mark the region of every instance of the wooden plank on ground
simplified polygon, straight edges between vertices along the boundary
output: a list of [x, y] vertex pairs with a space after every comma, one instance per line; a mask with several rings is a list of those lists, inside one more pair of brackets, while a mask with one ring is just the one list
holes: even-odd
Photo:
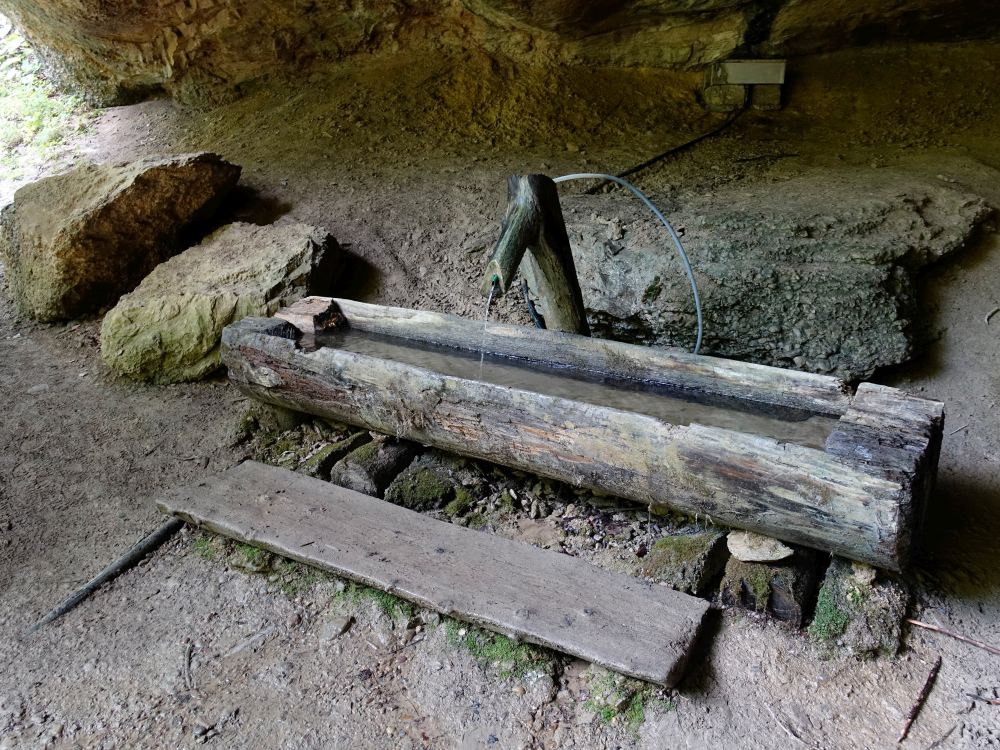
[[669, 687], [677, 683], [708, 608], [708, 602], [638, 579], [605, 571], [579, 559], [437, 520], [333, 484], [255, 462], [246, 462], [208, 479], [171, 492], [158, 503], [160, 508], [199, 526], [386, 591], [439, 612], [588, 660], [625, 674]]

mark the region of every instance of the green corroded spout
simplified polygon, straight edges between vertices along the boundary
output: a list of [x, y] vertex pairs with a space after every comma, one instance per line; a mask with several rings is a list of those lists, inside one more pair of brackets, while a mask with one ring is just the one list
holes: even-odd
[[482, 294], [487, 297], [495, 285], [501, 294], [508, 291], [527, 251], [528, 263], [525, 275], [541, 302], [547, 328], [589, 335], [581, 292], [555, 183], [546, 175], [513, 175], [508, 180], [508, 204], [502, 223], [500, 237], [485, 270], [482, 283]]

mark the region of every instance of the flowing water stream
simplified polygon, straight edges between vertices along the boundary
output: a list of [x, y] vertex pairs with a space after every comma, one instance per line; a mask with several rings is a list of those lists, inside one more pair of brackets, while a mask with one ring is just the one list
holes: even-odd
[[486, 345], [487, 329], [492, 301], [494, 294], [497, 291], [499, 283], [495, 276], [490, 291], [487, 298], [483, 327], [480, 350], [479, 380], [482, 380], [483, 374]]
[[610, 378], [570, 368], [559, 368], [491, 354], [487, 349], [486, 323], [480, 351], [461, 349], [350, 330], [327, 333], [317, 337], [315, 344], [411, 365], [446, 375], [495, 384], [652, 416], [675, 425], [699, 424], [730, 429], [821, 449], [836, 424], [836, 419], [799, 410], [695, 393], [634, 380]]

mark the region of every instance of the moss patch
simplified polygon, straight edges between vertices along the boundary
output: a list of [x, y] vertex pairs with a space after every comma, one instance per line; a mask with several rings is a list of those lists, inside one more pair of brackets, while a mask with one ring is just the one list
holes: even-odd
[[431, 510], [444, 506], [455, 499], [455, 486], [453, 482], [440, 476], [438, 472], [428, 467], [412, 466], [390, 484], [385, 493], [385, 499], [398, 505], [420, 512]]
[[481, 666], [487, 667], [496, 666], [502, 677], [521, 677], [531, 670], [550, 671], [551, 662], [543, 650], [533, 645], [518, 642], [508, 637], [490, 632], [447, 617], [445, 621], [446, 640], [451, 644], [466, 649]]
[[597, 715], [602, 723], [609, 724], [619, 722], [624, 723], [628, 730], [635, 735], [646, 719], [648, 709], [654, 707], [664, 711], [674, 710], [675, 705], [666, 695], [663, 690], [647, 683], [618, 674], [595, 665], [590, 668], [591, 678], [588, 688], [590, 695], [584, 706]]
[[194, 552], [206, 560], [216, 560], [221, 558], [224, 553], [224, 547], [221, 539], [213, 535], [203, 534], [194, 540]]
[[872, 568], [835, 557], [828, 569], [818, 596], [814, 618], [807, 631], [815, 642], [826, 649], [840, 648], [852, 655], [864, 658], [896, 655], [900, 645], [902, 622], [909, 604], [909, 593], [905, 586], [886, 574], [880, 575]]
[[836, 594], [831, 586], [822, 586], [818, 596], [814, 618], [807, 631], [810, 636], [817, 641], [829, 643], [840, 637], [845, 631], [850, 619], [849, 614], [838, 606]]
[[476, 512], [471, 514], [467, 517], [468, 527], [474, 529], [481, 529], [486, 527], [490, 522], [489, 517], [482, 513]]
[[334, 602], [345, 602], [355, 606], [360, 606], [368, 602], [373, 602], [382, 613], [394, 620], [413, 617], [416, 611], [414, 605], [391, 594], [382, 590], [355, 583], [348, 583], [343, 590], [334, 597]]
[[650, 285], [644, 291], [642, 299], [645, 304], [648, 304], [653, 302], [659, 297], [663, 290], [663, 285], [659, 276], [656, 276]]
[[459, 485], [454, 488], [454, 499], [447, 503], [444, 508], [445, 515], [451, 518], [465, 514], [474, 502], [474, 496], [467, 490]]

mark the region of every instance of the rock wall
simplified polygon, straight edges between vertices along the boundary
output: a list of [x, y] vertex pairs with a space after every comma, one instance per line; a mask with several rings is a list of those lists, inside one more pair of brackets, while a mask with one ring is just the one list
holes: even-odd
[[437, 54], [473, 49], [523, 63], [693, 68], [736, 54], [800, 54], [887, 39], [947, 39], [995, 34], [1000, 26], [1000, 5], [947, 0], [597, 0], [363, 0], [351, 3], [337, 0], [0, 0], [0, 12], [9, 16], [40, 51], [56, 74], [103, 104], [140, 97], [162, 89], [187, 102], [213, 101], [238, 95], [240, 87], [271, 73], [334, 63], [362, 53], [418, 49]]

